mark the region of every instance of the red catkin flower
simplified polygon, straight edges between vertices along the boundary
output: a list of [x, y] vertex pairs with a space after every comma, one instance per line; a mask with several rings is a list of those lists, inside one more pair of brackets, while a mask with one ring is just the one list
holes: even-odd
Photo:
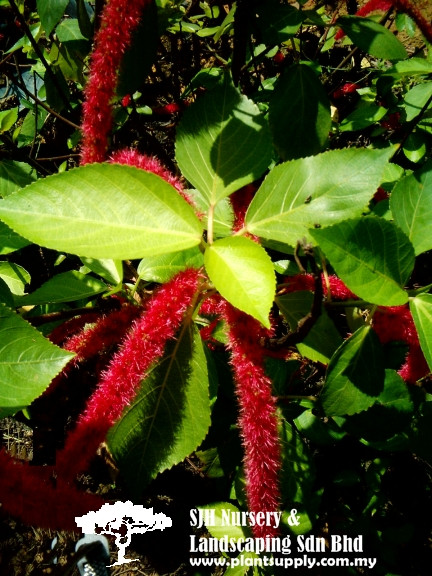
[[101, 18], [101, 24], [95, 38], [95, 44], [91, 59], [90, 73], [87, 85], [85, 89], [85, 100], [83, 106], [83, 116], [82, 127], [83, 137], [81, 153], [81, 164], [105, 161], [108, 145], [108, 136], [112, 127], [112, 115], [111, 102], [114, 96], [118, 77], [118, 71], [124, 55], [131, 42], [132, 34], [139, 24], [143, 10], [146, 6], [150, 4], [151, 0], [109, 0], [105, 6]]
[[188, 269], [177, 274], [173, 279], [162, 286], [147, 303], [141, 316], [136, 320], [117, 353], [113, 357], [96, 390], [90, 399], [76, 426], [67, 437], [64, 449], [58, 454], [57, 469], [59, 476], [71, 481], [76, 474], [86, 469], [100, 444], [104, 439], [109, 429], [120, 417], [124, 409], [134, 398], [148, 370], [156, 360], [163, 355], [167, 341], [174, 338], [187, 310], [191, 305], [199, 287], [200, 271], [193, 269]]
[[177, 191], [183, 195], [183, 187], [179, 179], [166, 169], [156, 157], [141, 154], [135, 150], [129, 149], [124, 149], [113, 153], [110, 158], [111, 162], [125, 165], [134, 166], [136, 167], [158, 175], [178, 190]]
[[[228, 337], [231, 354], [231, 364], [236, 385], [236, 392], [240, 409], [239, 423], [244, 449], [244, 460], [248, 505], [251, 512], [275, 512], [280, 506], [279, 476], [281, 467], [281, 452], [278, 434], [278, 421], [276, 413], [276, 401], [272, 394], [272, 384], [264, 369], [264, 354], [259, 342], [260, 336], [265, 336], [268, 331], [264, 330], [257, 320], [225, 303], [224, 316], [228, 326]], [[254, 537], [276, 536], [278, 530], [273, 527], [254, 525]]]
[[[312, 274], [299, 274], [291, 276], [285, 277], [284, 282], [284, 293], [291, 293], [303, 290], [306, 291], [314, 291], [315, 287], [315, 281]], [[331, 297], [338, 300], [344, 300], [357, 299], [357, 296], [345, 285], [341, 279], [334, 275], [329, 275], [328, 280]], [[328, 291], [325, 279], [323, 275], [322, 281], [323, 291], [325, 295]]]
[[3, 510], [12, 516], [20, 519], [27, 524], [55, 530], [77, 530], [75, 517], [100, 508], [104, 500], [98, 496], [84, 492], [78, 491], [75, 487], [62, 484], [58, 479], [56, 486], [52, 474], [52, 467], [31, 467], [28, 462], [16, 461], [2, 449], [0, 455], [0, 499]]
[[238, 231], [243, 228], [245, 223], [244, 221], [247, 210], [255, 194], [257, 187], [255, 184], [248, 184], [235, 192], [230, 196], [230, 200], [233, 208], [234, 214], [234, 219], [233, 230], [234, 232]]
[[151, 172], [159, 176], [174, 187], [184, 199], [194, 208], [197, 215], [199, 218], [203, 215], [196, 209], [196, 206], [191, 197], [186, 193], [180, 180], [164, 167], [156, 157], [141, 154], [135, 150], [128, 149], [124, 149], [114, 153], [109, 160], [115, 163], [132, 166]]
[[408, 352], [403, 365], [399, 371], [400, 376], [408, 383], [413, 384], [429, 373], [429, 368], [420, 347], [418, 336], [410, 310], [407, 306], [395, 306], [393, 307], [379, 308], [373, 316], [372, 325], [378, 336], [382, 344], [395, 341], [404, 341], [408, 346]]
[[342, 87], [335, 90], [333, 94], [333, 98], [338, 99], [343, 97], [349, 94], [355, 93], [359, 88], [360, 87], [357, 83], [353, 83], [349, 82], [351, 83], [345, 83]]

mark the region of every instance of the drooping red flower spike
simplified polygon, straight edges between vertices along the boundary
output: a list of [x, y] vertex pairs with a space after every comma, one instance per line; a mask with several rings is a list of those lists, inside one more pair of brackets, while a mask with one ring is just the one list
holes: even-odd
[[2, 507], [4, 511], [30, 525], [48, 528], [55, 530], [77, 530], [75, 517], [100, 508], [104, 501], [100, 496], [79, 491], [75, 487], [64, 484], [59, 480], [55, 483], [52, 467], [33, 467], [27, 462], [14, 460], [5, 450], [0, 450], [0, 490]]
[[108, 136], [112, 127], [112, 112], [111, 103], [114, 96], [117, 84], [119, 68], [125, 53], [130, 45], [133, 32], [138, 27], [144, 8], [150, 4], [152, 0], [109, 0], [102, 13], [100, 27], [95, 37], [95, 44], [91, 59], [89, 78], [85, 90], [85, 99], [83, 107], [81, 163], [104, 162], [108, 147]]
[[413, 384], [418, 380], [427, 375], [430, 371], [427, 363], [422, 352], [418, 336], [410, 310], [407, 306], [395, 306], [393, 307], [379, 308], [375, 313], [372, 320], [372, 325], [383, 345], [389, 342], [400, 341], [405, 342], [408, 346], [408, 352], [406, 356], [405, 361], [399, 371], [400, 376], [409, 384]]
[[192, 304], [199, 290], [200, 272], [193, 268], [179, 273], [170, 281], [159, 288], [145, 306], [141, 316], [135, 321], [117, 353], [113, 357], [96, 390], [90, 399], [76, 426], [67, 437], [64, 449], [57, 454], [57, 474], [64, 479], [71, 480], [80, 472], [86, 469], [100, 444], [104, 439], [109, 429], [120, 417], [125, 407], [133, 400], [146, 373], [153, 363], [162, 356], [167, 342], [175, 336], [186, 312]]
[[[275, 398], [272, 394], [272, 384], [264, 369], [264, 354], [259, 342], [261, 336], [265, 336], [268, 332], [252, 317], [225, 303], [223, 316], [227, 323], [229, 346], [231, 354], [231, 364], [234, 375], [237, 396], [240, 409], [239, 424], [244, 450], [244, 461], [248, 506], [251, 512], [265, 511], [273, 512], [279, 509], [281, 502], [280, 490], [281, 452], [278, 433], [278, 423]], [[274, 527], [254, 525], [254, 537], [276, 536], [278, 530]]]
[[[328, 288], [327, 286], [325, 278], [323, 274], [322, 279], [323, 293], [326, 294], [329, 289], [332, 299], [345, 300], [357, 299], [357, 297], [344, 283], [341, 279], [334, 275], [328, 275]], [[284, 277], [284, 293], [290, 293], [303, 290], [306, 291], [314, 291], [315, 287], [315, 280], [313, 275], [308, 273], [304, 274], [300, 274]]]

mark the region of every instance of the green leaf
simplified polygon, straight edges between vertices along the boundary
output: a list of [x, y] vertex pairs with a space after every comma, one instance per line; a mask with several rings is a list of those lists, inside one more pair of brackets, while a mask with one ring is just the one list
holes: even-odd
[[178, 127], [176, 146], [176, 158], [183, 175], [206, 197], [208, 206], [213, 205], [236, 190], [260, 177], [270, 164], [272, 152], [270, 136], [266, 121], [256, 105], [237, 90], [227, 74], [222, 82], [202, 96], [186, 110]]
[[4, 223], [0, 221], [0, 255], [5, 255], [20, 249], [30, 244], [30, 242], [17, 234], [12, 230]]
[[275, 275], [272, 261], [264, 249], [249, 238], [236, 236], [219, 239], [207, 248], [204, 257], [205, 267], [211, 281], [223, 297], [236, 307], [257, 319], [266, 327], [270, 327], [269, 320], [269, 314], [275, 291]]
[[111, 451], [133, 493], [138, 497], [147, 483], [159, 473], [182, 461], [198, 447], [206, 436], [210, 423], [210, 406], [206, 360], [200, 335], [197, 329], [189, 324], [183, 327], [176, 341], [169, 343], [164, 357], [154, 365], [142, 382], [141, 389], [136, 398], [126, 410], [120, 420], [109, 432], [107, 440]]
[[63, 15], [70, 0], [37, 0], [36, 4], [38, 13], [43, 27], [47, 36], [49, 36]]
[[416, 163], [420, 162], [424, 158], [427, 153], [428, 149], [428, 142], [429, 138], [427, 134], [421, 130], [416, 129], [408, 136], [404, 143], [402, 148], [405, 155], [411, 162]]
[[36, 178], [35, 170], [28, 164], [10, 160], [2, 160], [0, 163], [0, 196], [5, 197], [18, 189], [27, 185], [34, 181]]
[[10, 289], [6, 283], [1, 277], [0, 279], [0, 302], [1, 302], [7, 305], [8, 307], [13, 308], [15, 303], [14, 301], [14, 297]]
[[395, 225], [391, 222], [374, 216], [370, 216], [342, 222], [328, 228], [312, 230], [310, 233], [330, 262], [336, 273], [357, 296], [374, 304], [386, 306], [402, 305], [408, 301], [408, 296], [403, 287], [409, 278], [414, 266], [414, 251], [411, 243], [405, 234]]
[[76, 271], [68, 271], [57, 275], [46, 282], [38, 289], [22, 298], [19, 303], [21, 305], [36, 305], [48, 303], [68, 302], [72, 302], [83, 299], [94, 297], [99, 294], [107, 291], [107, 285], [103, 282], [92, 277]]
[[[333, 354], [341, 343], [342, 339], [334, 324], [323, 309], [315, 324], [302, 342], [297, 345], [297, 349], [302, 355], [310, 360], [327, 364]], [[291, 330], [295, 330], [299, 321], [307, 315], [311, 310], [314, 296], [311, 292], [302, 291], [276, 297], [276, 302], [284, 317], [288, 321]]]
[[103, 278], [112, 285], [116, 286], [121, 283], [123, 276], [123, 264], [121, 260], [101, 259], [83, 258], [81, 258], [84, 265], [90, 270]]
[[10, 109], [1, 111], [0, 114], [0, 133], [7, 131], [14, 125], [18, 118], [18, 107]]
[[258, 6], [257, 11], [258, 18], [257, 25], [262, 35], [262, 41], [267, 45], [279, 45], [293, 37], [297, 32], [304, 19], [302, 12], [293, 6], [280, 4], [277, 0], [267, 0], [266, 2]]
[[246, 230], [263, 238], [278, 241], [295, 246], [299, 240], [304, 238], [308, 241], [313, 241], [309, 229], [314, 226], [324, 226], [350, 218], [361, 215], [380, 184], [385, 167], [393, 151], [389, 149], [385, 150], [352, 149], [328, 151], [316, 156], [286, 162], [275, 167], [268, 175], [252, 200], [246, 215]]
[[339, 124], [339, 128], [341, 132], [362, 130], [367, 127], [381, 120], [387, 114], [387, 109], [382, 106], [369, 102], [363, 102]]
[[139, 275], [140, 279], [150, 282], [164, 283], [171, 279], [177, 273], [189, 267], [200, 268], [203, 264], [203, 255], [197, 246], [196, 247], [180, 252], [166, 254], [159, 256], [144, 258], [139, 264], [137, 271]]
[[331, 127], [330, 103], [327, 94], [315, 72], [306, 64], [296, 64], [287, 69], [280, 78], [271, 97], [269, 111], [269, 119], [274, 145], [280, 157], [285, 160], [308, 156], [318, 153], [323, 147], [327, 141]]
[[392, 66], [380, 72], [381, 75], [385, 76], [389, 75], [398, 78], [409, 76], [427, 75], [432, 73], [432, 63], [424, 58], [413, 57], [406, 60], [397, 62]]
[[93, 35], [93, 27], [87, 9], [87, 4], [85, 0], [77, 0], [77, 13], [79, 28], [82, 35], [86, 38], [91, 39]]
[[392, 32], [380, 24], [373, 21], [367, 18], [347, 15], [339, 17], [337, 22], [355, 45], [365, 52], [377, 58], [388, 60], [404, 60], [408, 55], [406, 50], [402, 43], [394, 36]]
[[0, 277], [7, 285], [12, 293], [16, 296], [24, 296], [25, 285], [29, 283], [31, 279], [29, 273], [22, 267], [14, 263], [4, 262], [0, 262]]
[[370, 326], [363, 326], [341, 345], [332, 358], [327, 370], [325, 384], [320, 397], [320, 402], [327, 416], [340, 416], [354, 414], [365, 410], [374, 404], [383, 390], [385, 373], [383, 352], [377, 335]]
[[34, 243], [61, 251], [98, 259], [131, 259], [183, 250], [200, 244], [202, 228], [190, 205], [182, 198], [172, 186], [154, 174], [132, 167], [115, 164], [92, 164], [42, 179], [8, 197], [0, 202], [0, 217], [17, 232]]
[[410, 121], [420, 114], [423, 108], [432, 97], [432, 82], [426, 82], [417, 85], [412, 88], [406, 93], [404, 98], [406, 117], [406, 121]]
[[47, 340], [34, 328], [15, 313], [0, 304], [0, 418], [13, 414], [26, 407], [43, 392], [53, 379], [74, 355], [65, 351], [55, 346]]
[[431, 371], [432, 371], [432, 294], [421, 294], [411, 299], [409, 304], [418, 335], [421, 347], [426, 360]]
[[279, 433], [281, 438], [282, 466], [281, 482], [282, 496], [284, 502], [308, 504], [314, 490], [315, 474], [315, 468], [313, 458], [307, 446], [294, 426], [289, 422], [282, 418]]
[[413, 244], [416, 255], [420, 254], [428, 250], [432, 249], [432, 237], [430, 233], [430, 226], [432, 215], [432, 162], [428, 161], [421, 169], [399, 180], [392, 192], [390, 200], [390, 206], [393, 217], [396, 223], [407, 235]]
[[350, 416], [346, 423], [345, 428], [349, 433], [373, 442], [388, 439], [392, 437], [403, 429], [409, 424], [414, 407], [409, 388], [400, 375], [393, 370], [387, 369], [385, 373], [384, 389], [372, 406], [363, 412], [356, 414]]
[[[70, 57], [74, 60], [81, 60], [86, 57], [90, 49], [91, 45], [90, 41], [82, 34], [78, 20], [74, 18], [70, 18], [62, 21], [56, 28], [56, 35], [62, 44], [62, 48], [65, 48]], [[79, 62], [74, 62], [73, 65], [77, 66]]]

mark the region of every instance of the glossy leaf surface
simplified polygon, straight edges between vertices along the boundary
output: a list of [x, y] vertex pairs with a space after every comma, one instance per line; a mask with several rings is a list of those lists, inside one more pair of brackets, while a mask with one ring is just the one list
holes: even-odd
[[263, 324], [269, 328], [269, 313], [273, 301], [275, 289], [275, 275], [273, 265], [270, 258], [263, 248], [248, 238], [235, 236], [218, 240], [206, 249], [204, 260], [206, 270], [213, 284], [223, 297], [236, 307], [259, 320]]
[[42, 179], [6, 198], [0, 202], [0, 217], [13, 229], [23, 236], [42, 246], [92, 258], [128, 259], [165, 253], [185, 249], [199, 244], [201, 240], [201, 224], [192, 209], [173, 187], [156, 175], [132, 167], [113, 164], [93, 164]]
[[286, 162], [275, 167], [266, 178], [251, 203], [246, 215], [246, 230], [263, 238], [278, 241], [295, 246], [298, 241], [304, 238], [311, 242], [313, 238], [308, 229], [314, 226], [325, 226], [359, 215], [363, 212], [379, 185], [386, 165], [392, 153], [391, 149], [383, 150], [350, 149], [329, 151], [319, 155]]
[[271, 140], [266, 120], [256, 105], [233, 86], [227, 75], [222, 82], [202, 96], [185, 111], [178, 129], [176, 144], [176, 158], [184, 176], [205, 196], [208, 205], [213, 205], [236, 190], [260, 177], [271, 162]]

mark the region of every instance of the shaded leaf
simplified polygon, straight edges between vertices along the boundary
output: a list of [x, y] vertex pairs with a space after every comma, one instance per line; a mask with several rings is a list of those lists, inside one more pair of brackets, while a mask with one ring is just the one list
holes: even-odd
[[74, 355], [57, 347], [47, 340], [34, 328], [19, 316], [0, 303], [0, 418], [13, 414], [26, 407], [43, 392], [53, 379]]
[[144, 379], [137, 397], [125, 411], [119, 422], [110, 430], [107, 440], [111, 451], [122, 472], [131, 491], [138, 497], [147, 483], [159, 473], [182, 461], [198, 447], [206, 436], [210, 423], [210, 406], [206, 360], [200, 335], [197, 329], [188, 324], [183, 327], [176, 341], [168, 344], [164, 357], [152, 367]]
[[0, 196], [4, 198], [16, 190], [27, 185], [36, 180], [35, 170], [28, 164], [11, 160], [0, 160]]
[[70, 271], [58, 274], [46, 282], [38, 289], [22, 298], [19, 303], [21, 305], [35, 305], [49, 303], [70, 302], [93, 297], [103, 292], [107, 291], [107, 285], [103, 282], [92, 277], [76, 271]]
[[280, 157], [285, 160], [310, 156], [317, 153], [322, 149], [328, 138], [331, 126], [330, 103], [327, 94], [315, 72], [306, 64], [296, 64], [287, 69], [278, 81], [270, 101], [269, 114], [269, 121], [275, 147]]
[[[302, 342], [297, 345], [298, 351], [305, 357], [313, 361], [320, 362], [326, 364], [341, 343], [342, 339], [334, 324], [327, 314], [325, 310], [323, 309], [315, 324]], [[291, 330], [295, 330], [299, 321], [307, 315], [311, 310], [314, 296], [311, 292], [302, 291], [276, 297], [276, 302], [284, 317], [288, 321]]]
[[337, 23], [349, 37], [353, 42], [357, 46], [363, 51], [375, 57], [390, 60], [404, 60], [408, 55], [406, 50], [402, 43], [393, 35], [393, 33], [382, 25], [367, 18], [356, 16], [347, 16], [338, 17]]
[[377, 305], [394, 306], [403, 304], [408, 301], [408, 296], [403, 287], [408, 280], [414, 267], [414, 251], [411, 243], [405, 234], [391, 222], [374, 216], [370, 216], [357, 219], [348, 220], [327, 228], [311, 230], [311, 234], [330, 262], [336, 273], [357, 296]]
[[341, 345], [332, 358], [327, 369], [325, 384], [320, 397], [320, 402], [327, 416], [340, 416], [354, 414], [367, 409], [375, 403], [384, 388], [384, 361], [382, 349], [377, 335], [370, 326], [363, 326]]
[[393, 190], [390, 199], [390, 206], [392, 214], [396, 223], [407, 235], [413, 244], [416, 255], [426, 251], [432, 249], [432, 237], [430, 233], [430, 225], [432, 217], [432, 163], [430, 160], [419, 170], [399, 180]]
[[266, 121], [256, 105], [237, 90], [227, 74], [222, 82], [202, 96], [186, 110], [178, 127], [176, 146], [176, 158], [183, 175], [206, 197], [208, 206], [213, 205], [236, 190], [260, 177], [271, 162], [271, 141]]
[[43, 27], [47, 36], [49, 36], [63, 15], [70, 0], [37, 0], [36, 4], [38, 13]]

